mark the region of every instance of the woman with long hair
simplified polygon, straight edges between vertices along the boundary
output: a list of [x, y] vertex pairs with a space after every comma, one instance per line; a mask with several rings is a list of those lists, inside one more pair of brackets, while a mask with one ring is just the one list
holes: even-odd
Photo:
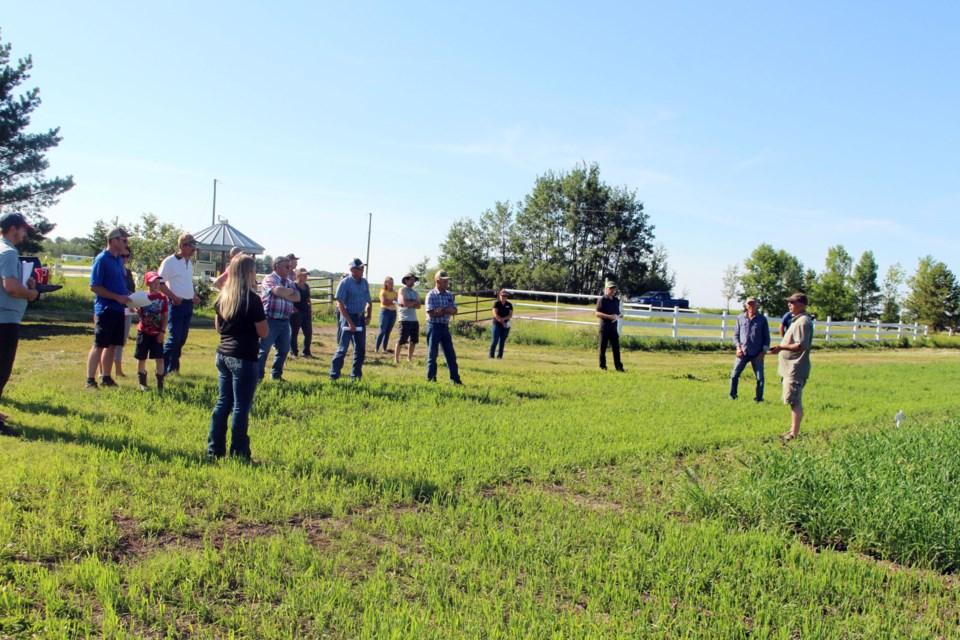
[[222, 338], [217, 351], [216, 364], [219, 374], [219, 397], [211, 418], [207, 454], [208, 458], [220, 458], [226, 456], [226, 434], [229, 416], [233, 417], [230, 455], [249, 460], [251, 456], [248, 432], [249, 414], [259, 380], [258, 358], [261, 338], [268, 336], [268, 326], [261, 299], [257, 292], [255, 261], [252, 256], [241, 254], [231, 261], [227, 270], [229, 275], [215, 303], [215, 327]]
[[394, 281], [392, 277], [387, 277], [382, 288], [379, 293], [379, 300], [381, 305], [381, 309], [379, 317], [379, 331], [376, 339], [375, 348], [375, 352], [379, 352], [382, 348], [384, 352], [389, 352], [388, 342], [397, 318], [397, 309], [396, 304], [398, 293], [394, 288]]

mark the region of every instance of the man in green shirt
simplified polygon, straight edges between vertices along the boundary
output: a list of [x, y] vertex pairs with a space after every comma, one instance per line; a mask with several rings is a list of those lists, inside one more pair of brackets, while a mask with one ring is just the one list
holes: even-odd
[[804, 293], [796, 293], [786, 299], [793, 318], [780, 344], [770, 348], [770, 354], [778, 354], [778, 373], [783, 379], [783, 403], [791, 405], [791, 429], [780, 437], [785, 442], [798, 437], [803, 414], [802, 392], [811, 371], [810, 354], [814, 330], [812, 319], [806, 312], [807, 298]]

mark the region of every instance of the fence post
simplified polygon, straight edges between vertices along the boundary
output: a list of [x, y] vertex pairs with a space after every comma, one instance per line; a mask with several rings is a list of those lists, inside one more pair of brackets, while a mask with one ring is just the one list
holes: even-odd
[[721, 341], [725, 343], [726, 337], [726, 323], [728, 315], [728, 311], [725, 309], [722, 314], [721, 329]]
[[555, 298], [555, 328], [558, 327], [559, 315], [559, 294], [558, 292]]
[[618, 336], [622, 334], [623, 318], [624, 309], [622, 299], [619, 305], [619, 316], [617, 320], [617, 326]]
[[856, 342], [858, 338], [858, 330], [859, 318], [855, 317], [853, 323], [853, 341]]
[[904, 325], [902, 319], [902, 317], [898, 322], [897, 337], [898, 341], [902, 338], [902, 334]]
[[876, 336], [876, 341], [879, 343], [881, 340], [881, 322], [879, 318], [877, 319]]
[[918, 337], [919, 327], [918, 323], [916, 322], [914, 323], [913, 334], [913, 340], [916, 341]]
[[829, 341], [830, 339], [831, 317], [829, 316], [827, 317], [826, 326], [825, 337], [825, 341]]
[[679, 312], [679, 308], [675, 306], [674, 309], [672, 327], [672, 334], [674, 340], [678, 339], [678, 326]]

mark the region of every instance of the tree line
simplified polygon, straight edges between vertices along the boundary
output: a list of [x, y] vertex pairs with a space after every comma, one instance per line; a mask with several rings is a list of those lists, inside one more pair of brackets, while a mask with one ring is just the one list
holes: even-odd
[[928, 255], [919, 259], [915, 272], [908, 278], [903, 267], [898, 262], [888, 268], [882, 283], [878, 283], [878, 267], [873, 251], [865, 251], [856, 263], [841, 244], [828, 248], [824, 268], [820, 273], [804, 267], [799, 259], [785, 251], [764, 243], [755, 248], [741, 265], [736, 263], [726, 267], [722, 283], [722, 292], [728, 307], [732, 299], [744, 300], [748, 295], [756, 297], [761, 310], [768, 315], [782, 315], [788, 310], [784, 298], [796, 291], [804, 291], [810, 298], [809, 310], [814, 317], [841, 320], [879, 321], [894, 324], [902, 319], [927, 325], [934, 330], [956, 329], [960, 315], [960, 285], [951, 270], [943, 263]]
[[614, 277], [622, 291], [638, 293], [648, 289], [672, 290], [676, 278], [668, 269], [666, 249], [654, 244], [654, 228], [635, 192], [625, 187], [610, 186], [601, 180], [599, 166], [581, 164], [568, 171], [549, 172], [536, 178], [532, 189], [520, 202], [498, 201], [477, 219], [465, 218], [454, 222], [440, 247], [439, 267], [455, 272], [460, 290], [492, 289], [505, 286], [509, 288], [576, 293], [595, 293], [602, 290], [605, 278]]

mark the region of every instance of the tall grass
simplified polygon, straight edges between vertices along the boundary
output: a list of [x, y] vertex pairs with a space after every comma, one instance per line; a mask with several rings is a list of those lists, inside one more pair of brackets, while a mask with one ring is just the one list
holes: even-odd
[[692, 511], [702, 516], [719, 516], [748, 527], [780, 528], [798, 534], [812, 545], [859, 551], [885, 560], [947, 572], [960, 570], [960, 445], [960, 425], [955, 421], [927, 424], [912, 422], [910, 428], [890, 429], [843, 435], [824, 443], [816, 441], [785, 448], [765, 448], [746, 457], [744, 473], [729, 477], [718, 486], [707, 490], [692, 476], [687, 494]]

